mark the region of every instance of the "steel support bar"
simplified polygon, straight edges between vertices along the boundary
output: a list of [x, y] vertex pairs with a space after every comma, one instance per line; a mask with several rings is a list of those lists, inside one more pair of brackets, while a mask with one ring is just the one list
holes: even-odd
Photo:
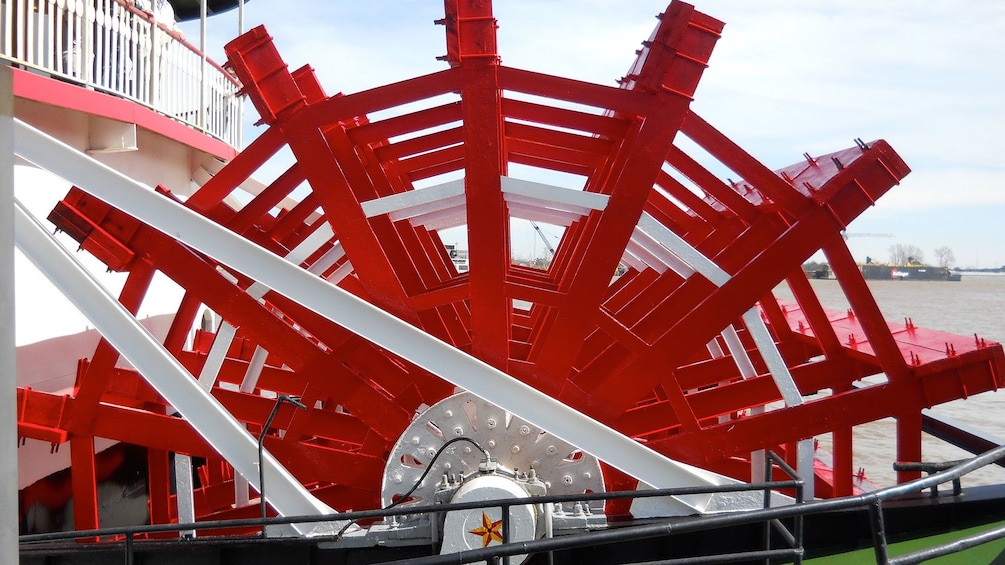
[[[787, 406], [795, 406], [802, 402], [801, 396], [784, 361], [767, 328], [756, 309], [750, 309], [742, 317], [776, 384]], [[729, 275], [703, 254], [656, 220], [647, 213], [643, 213], [638, 226], [674, 254], [715, 284], [720, 287], [729, 280]]]
[[787, 407], [796, 406], [803, 402], [799, 391], [786, 364], [769, 332], [767, 327], [756, 309], [752, 309], [743, 314], [742, 318], [776, 385]]
[[[743, 314], [742, 318], [774, 381], [787, 407], [796, 406], [802, 403], [802, 397], [783, 358], [769, 332], [767, 327], [756, 309], [752, 309]], [[683, 258], [694, 268], [700, 272], [719, 287], [730, 279], [728, 274], [716, 265], [702, 253], [685, 242], [681, 238], [658, 222], [647, 213], [643, 213], [638, 226], [653, 236], [669, 250], [677, 256]], [[814, 494], [814, 483], [813, 446], [812, 439], [799, 441], [798, 467], [800, 476], [805, 481], [807, 498], [813, 499]], [[722, 333], [744, 379], [752, 377], [752, 366], [731, 325]], [[754, 452], [752, 456], [753, 469], [759, 469], [760, 452]]]
[[[935, 437], [973, 454], [980, 454], [1001, 445], [1005, 445], [1004, 439], [943, 415], [937, 414], [931, 410], [922, 410], [922, 428], [925, 433]], [[1001, 466], [1005, 466], [1005, 462], [1001, 461], [995, 463]]]
[[881, 500], [876, 499], [868, 506], [876, 563], [884, 565], [888, 564], [888, 554], [887, 537]]
[[[755, 378], [757, 373], [733, 325], [728, 325], [721, 334], [742, 378], [747, 379]], [[765, 471], [765, 462], [766, 454], [764, 449], [754, 451], [750, 453], [751, 477], [751, 482], [761, 482], [766, 480]], [[761, 414], [765, 413], [765, 405], [752, 407], [749, 411], [751, 415]]]
[[15, 322], [14, 231], [13, 227], [14, 203], [13, 101], [11, 69], [3, 66], [0, 70], [0, 431], [0, 476], [5, 478], [0, 484], [0, 561], [14, 563], [18, 558], [17, 434], [17, 422], [15, 346]]
[[593, 210], [601, 211], [605, 209], [610, 199], [609, 195], [565, 188], [552, 185], [503, 176], [501, 180], [501, 187], [504, 194], [509, 195], [520, 196], [533, 201], [540, 201], [548, 208], [553, 208], [570, 211], [582, 216]]
[[[195, 523], [196, 519], [194, 498], [191, 456], [176, 453], [174, 460], [175, 483], [178, 523]], [[179, 531], [179, 537], [192, 538], [196, 536], [196, 531], [192, 529]]]
[[[220, 261], [374, 343], [581, 448], [634, 477], [657, 488], [736, 483], [732, 479], [671, 460], [591, 418], [344, 291], [160, 195], [21, 122], [17, 122], [16, 154], [73, 182], [77, 186], [159, 230]], [[722, 508], [720, 495], [697, 495], [680, 498], [677, 510], [684, 515], [702, 511], [709, 507]], [[751, 508], [760, 504], [756, 496], [748, 500], [733, 500], [732, 509], [745, 505]], [[191, 394], [206, 395], [191, 378]], [[199, 430], [211, 439], [216, 429]], [[242, 441], [252, 441], [242, 428]], [[269, 476], [270, 485], [279, 482]]]
[[655, 240], [686, 264], [706, 278], [717, 286], [721, 286], [729, 280], [730, 276], [711, 260], [671, 230], [660, 223], [647, 212], [643, 212], [638, 223], [638, 228]]
[[[151, 335], [88, 273], [20, 205], [16, 203], [15, 228], [17, 246], [101, 332], [168, 402], [178, 409], [190, 424], [242, 475], [257, 483], [257, 444], [244, 427], [220, 405], [156, 339]], [[274, 507], [283, 514], [332, 513], [332, 509], [314, 497], [283, 467], [269, 455], [265, 460], [265, 472], [276, 493]], [[72, 171], [63, 170], [61, 174], [73, 177]]]
[[69, 441], [71, 454], [71, 480], [74, 504], [73, 509], [74, 524], [81, 529], [96, 529], [99, 525], [99, 507], [97, 495], [94, 436], [72, 436]]

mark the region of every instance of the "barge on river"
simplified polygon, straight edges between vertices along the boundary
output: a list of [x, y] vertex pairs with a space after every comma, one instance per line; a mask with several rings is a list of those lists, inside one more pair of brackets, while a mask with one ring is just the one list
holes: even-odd
[[919, 265], [897, 265], [868, 263], [860, 266], [863, 277], [868, 280], [928, 281], [958, 281], [962, 280], [962, 274], [951, 271], [948, 267], [942, 267]]

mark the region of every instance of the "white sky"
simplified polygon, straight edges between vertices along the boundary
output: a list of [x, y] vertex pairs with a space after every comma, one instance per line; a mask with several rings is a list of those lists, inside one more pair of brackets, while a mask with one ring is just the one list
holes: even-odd
[[[706, 119], [772, 169], [800, 161], [802, 153], [821, 154], [852, 146], [854, 138], [888, 140], [914, 171], [904, 182], [848, 228], [850, 233], [890, 233], [896, 237], [852, 237], [848, 243], [856, 258], [887, 258], [892, 243], [918, 246], [932, 262], [935, 247], [950, 246], [960, 266], [988, 267], [1005, 265], [1005, 141], [1005, 3], [995, 0], [973, 0], [959, 6], [931, 0], [889, 1], [696, 0], [696, 8], [727, 23], [695, 96], [694, 108]], [[443, 28], [431, 23], [442, 16], [442, 2], [416, 1], [340, 2], [301, 0], [294, 9], [280, 0], [248, 0], [245, 28], [265, 24], [290, 68], [311, 64], [328, 92], [353, 92], [446, 68], [435, 57], [445, 52]], [[666, 4], [656, 0], [621, 2], [594, 0], [500, 0], [495, 3], [502, 64], [614, 86], [628, 68], [641, 41], [647, 38]], [[210, 18], [208, 52], [222, 61], [223, 44], [237, 32], [236, 11]], [[182, 24], [183, 31], [198, 44], [198, 22]]]

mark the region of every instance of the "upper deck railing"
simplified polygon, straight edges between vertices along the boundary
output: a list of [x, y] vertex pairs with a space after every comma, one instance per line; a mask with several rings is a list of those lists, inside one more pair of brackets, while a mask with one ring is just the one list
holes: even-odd
[[242, 124], [242, 105], [237, 81], [219, 65], [207, 58], [168, 23], [159, 22], [150, 14], [134, 7], [132, 0], [1, 0], [0, 5], [0, 59], [105, 92], [135, 101], [161, 113], [178, 119], [237, 148], [241, 146]]

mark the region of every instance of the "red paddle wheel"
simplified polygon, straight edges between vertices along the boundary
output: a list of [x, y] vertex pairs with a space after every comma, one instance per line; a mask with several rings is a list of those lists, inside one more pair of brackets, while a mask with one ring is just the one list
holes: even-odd
[[[922, 408], [1000, 387], [1005, 367], [1001, 345], [885, 322], [839, 233], [910, 171], [885, 140], [871, 140], [773, 172], [690, 109], [690, 102], [724, 24], [681, 2], [672, 2], [617, 89], [504, 66], [496, 53], [495, 24], [489, 1], [446, 1], [447, 70], [358, 93], [328, 96], [308, 67], [290, 72], [264, 28], [256, 28], [227, 45], [228, 62], [261, 116], [262, 135], [182, 204], [241, 237], [670, 458], [750, 481], [752, 452], [774, 448], [796, 464], [799, 443], [827, 433], [834, 437], [833, 482], [817, 480], [817, 496], [845, 495], [853, 491], [852, 426], [891, 416], [898, 420], [898, 459], [919, 460]], [[130, 273], [119, 301], [135, 314], [156, 271], [186, 291], [163, 346], [210, 389], [214, 397], [257, 438], [280, 394], [299, 397], [307, 410], [283, 404], [267, 432], [264, 446], [314, 495], [336, 509], [377, 507], [389, 452], [419, 411], [454, 393], [455, 385], [210, 256], [76, 188], [53, 211], [48, 219], [111, 269]], [[241, 506], [233, 469], [134, 369], [123, 367], [113, 346], [103, 341], [90, 359], [80, 363], [72, 396], [18, 390], [20, 436], [71, 445], [76, 529], [97, 527], [94, 437], [146, 447], [152, 522], [177, 520], [169, 479], [170, 452], [200, 457], [194, 514], [201, 519], [258, 515], [257, 505]], [[511, 225], [528, 220], [565, 228], [547, 270], [515, 264], [511, 251]], [[823, 310], [800, 265], [822, 249], [852, 308], [843, 314]], [[284, 147], [296, 163], [246, 198], [250, 176]], [[470, 270], [459, 272], [439, 232], [466, 225]], [[198, 331], [190, 345], [185, 341], [205, 305], [224, 322]], [[634, 487], [635, 479], [605, 466], [607, 489]], [[780, 284], [788, 284], [797, 301], [782, 304], [771, 293]], [[168, 188], [157, 187], [163, 198], [178, 200]], [[878, 385], [858, 381], [883, 373]]]

